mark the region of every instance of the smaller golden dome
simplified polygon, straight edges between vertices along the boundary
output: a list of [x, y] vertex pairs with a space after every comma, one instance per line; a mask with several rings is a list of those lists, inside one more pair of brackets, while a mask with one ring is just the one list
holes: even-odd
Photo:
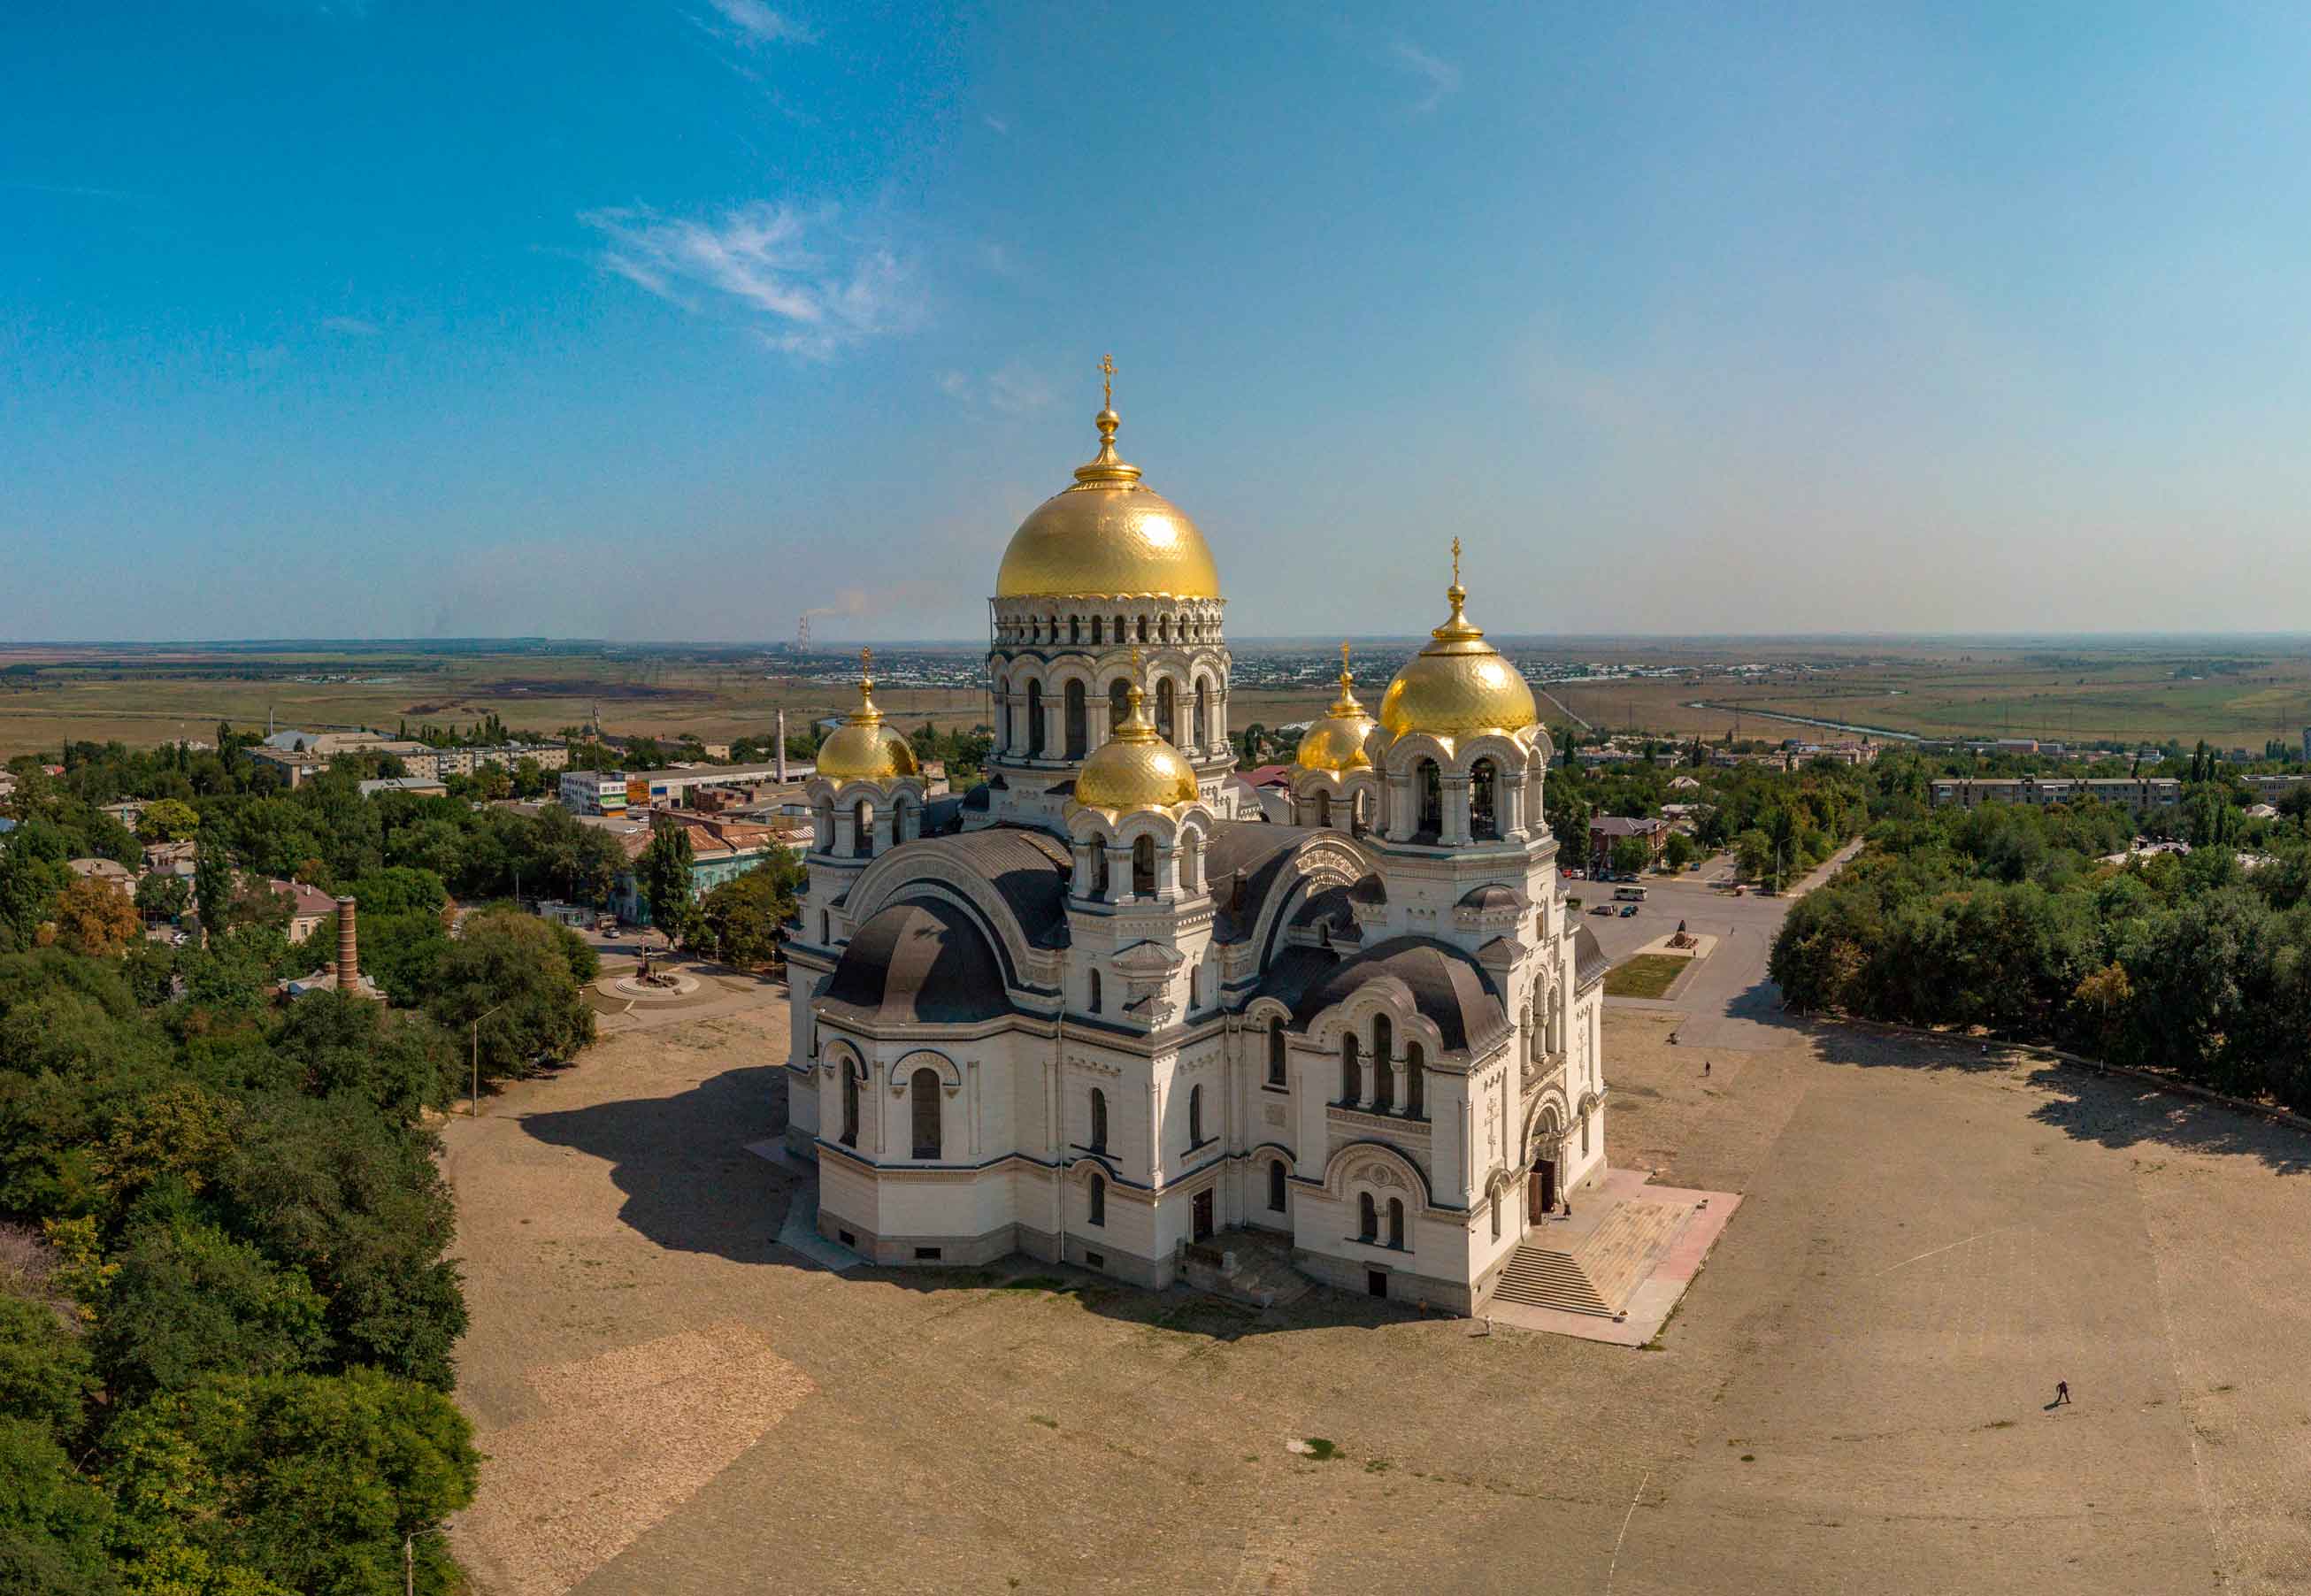
[[1352, 676], [1348, 667], [1349, 644], [1341, 643], [1342, 671], [1339, 678], [1339, 693], [1328, 711], [1328, 717], [1312, 724], [1298, 745], [1296, 762], [1302, 768], [1338, 773], [1370, 766], [1364, 742], [1377, 723], [1354, 694]]
[[[1129, 713], [1107, 741], [1091, 754], [1081, 767], [1074, 786], [1074, 799], [1082, 806], [1111, 811], [1163, 808], [1196, 800], [1199, 794], [1193, 767], [1173, 746], [1159, 736], [1145, 713], [1144, 693], [1135, 679], [1128, 693]], [[1138, 669], [1138, 650], [1133, 652], [1135, 677]]]
[[1452, 739], [1492, 733], [1515, 734], [1539, 723], [1536, 700], [1520, 671], [1493, 647], [1462, 613], [1466, 594], [1459, 580], [1459, 539], [1453, 541], [1454, 580], [1447, 593], [1452, 615], [1432, 632], [1433, 641], [1400, 671], [1384, 693], [1379, 723], [1395, 737], [1418, 732]]
[[838, 781], [878, 781], [919, 775], [920, 766], [913, 750], [902, 733], [884, 724], [884, 716], [872, 699], [871, 650], [861, 650], [860, 705], [819, 748], [815, 767], [818, 775]]

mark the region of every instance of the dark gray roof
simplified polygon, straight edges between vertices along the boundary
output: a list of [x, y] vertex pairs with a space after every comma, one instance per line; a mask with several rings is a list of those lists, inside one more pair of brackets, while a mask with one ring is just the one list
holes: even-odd
[[1284, 949], [1269, 964], [1262, 983], [1254, 995], [1272, 997], [1296, 1009], [1301, 999], [1310, 984], [1340, 964], [1339, 955], [1329, 950], [1295, 946]]
[[1594, 834], [1621, 836], [1651, 834], [1664, 828], [1668, 822], [1658, 818], [1638, 818], [1610, 816], [1600, 816], [1591, 819], [1590, 830]]
[[955, 835], [924, 839], [903, 845], [902, 858], [937, 853], [953, 861], [959, 868], [989, 881], [1015, 916], [1029, 943], [1039, 946], [1064, 946], [1068, 939], [1064, 904], [1073, 867], [1068, 847], [1046, 833], [1017, 826], [999, 825]]
[[1391, 939], [1341, 961], [1307, 988], [1294, 1005], [1294, 1024], [1303, 1028], [1319, 1014], [1370, 981], [1389, 981], [1397, 984], [1418, 1012], [1436, 1025], [1448, 1051], [1483, 1051], [1507, 1031], [1506, 1013], [1487, 973], [1462, 951], [1430, 938], [1404, 937]]
[[[1261, 821], [1226, 821], [1214, 824], [1205, 859], [1206, 879], [1220, 907], [1215, 928], [1215, 939], [1222, 943], [1237, 942], [1251, 935], [1267, 898], [1285, 875], [1285, 866], [1300, 842], [1321, 833], [1315, 828], [1280, 825]], [[1240, 882], [1229, 879], [1241, 874]]]
[[960, 829], [964, 812], [969, 798], [951, 795], [929, 800], [924, 805], [923, 835], [953, 834]]
[[1355, 923], [1349, 905], [1351, 889], [1345, 885], [1334, 885], [1312, 894], [1294, 915], [1291, 922], [1296, 927], [1312, 927], [1321, 920], [1330, 920], [1336, 927], [1346, 928]]
[[1591, 929], [1584, 924], [1577, 927], [1575, 941], [1575, 988], [1587, 987], [1592, 981], [1600, 980], [1610, 967], [1611, 961], [1602, 949]]
[[1364, 876], [1349, 888], [1351, 899], [1355, 903], [1371, 905], [1385, 904], [1389, 900], [1383, 879], [1376, 872]]
[[1514, 909], [1520, 902], [1518, 895], [1511, 890], [1496, 883], [1473, 888], [1459, 900], [1459, 906], [1481, 911]]
[[910, 903], [890, 905], [869, 919], [848, 943], [824, 992], [824, 1001], [836, 1015], [878, 1023], [970, 1024], [1009, 1012], [1000, 964], [981, 931], [961, 910], [942, 903]]

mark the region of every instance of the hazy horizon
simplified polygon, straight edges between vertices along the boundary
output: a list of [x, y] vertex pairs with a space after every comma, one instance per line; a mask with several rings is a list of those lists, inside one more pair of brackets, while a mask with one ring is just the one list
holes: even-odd
[[1797, 7], [1739, 19], [1702, 4], [1617, 12], [1405, 5], [1337, 19], [1282, 10], [783, 6], [751, 0], [443, 8], [405, 0], [225, 0], [179, 13], [52, 11], [16, 19], [0, 82], [0, 639], [246, 641], [288, 625], [313, 639], [787, 640], [810, 608], [816, 643], [973, 641], [1009, 531], [1093, 449], [1099, 355], [1114, 353], [1121, 451], [1206, 531], [1241, 639], [1415, 639], [1441, 619], [1450, 539], [1464, 540], [1471, 618], [1498, 638], [1728, 640], [2284, 635], [2311, 583], [2310, 346], [2311, 13], [2246, 7]]

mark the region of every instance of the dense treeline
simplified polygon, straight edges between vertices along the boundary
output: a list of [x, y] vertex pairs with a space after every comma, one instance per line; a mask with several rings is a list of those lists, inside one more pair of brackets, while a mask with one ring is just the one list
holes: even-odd
[[[475, 1061], [493, 1078], [573, 1053], [593, 1032], [580, 992], [599, 964], [581, 939], [530, 915], [484, 907], [450, 934], [452, 898], [605, 891], [624, 858], [609, 839], [549, 805], [537, 817], [397, 792], [362, 800], [354, 761], [286, 791], [229, 740], [224, 755], [76, 746], [61, 778], [21, 760], [0, 850], [0, 1590], [189, 1596], [400, 1591], [406, 1555], [421, 1591], [463, 1588], [435, 1529], [471, 1496], [477, 1458], [448, 1391], [466, 1307], [449, 1248], [454, 1216], [423, 1114], [461, 1091]], [[118, 894], [64, 869], [67, 858], [140, 859], [140, 841], [189, 840], [198, 855], [191, 905], [205, 935], [179, 946], [74, 919], [76, 893]], [[330, 927], [292, 947], [287, 902], [263, 883], [286, 877], [361, 898], [362, 966], [395, 1005], [326, 992], [283, 1005], [278, 980], [322, 967], [335, 946]], [[97, 806], [126, 793], [150, 798], [137, 838]]]
[[[2246, 819], [2247, 796], [2218, 768], [2202, 764], [2177, 805], [2147, 814], [2100, 805], [1928, 809], [1909, 761], [1882, 764], [1867, 850], [1833, 882], [1794, 905], [1775, 946], [1770, 971], [1793, 1007], [1841, 1010], [1898, 1022], [1983, 1027], [2000, 1035], [2055, 1042], [2117, 1062], [2166, 1068], [2225, 1090], [2311, 1107], [2311, 789], [2290, 793], [2277, 819]], [[2137, 837], [2185, 841], [2192, 850], [2129, 854]]]

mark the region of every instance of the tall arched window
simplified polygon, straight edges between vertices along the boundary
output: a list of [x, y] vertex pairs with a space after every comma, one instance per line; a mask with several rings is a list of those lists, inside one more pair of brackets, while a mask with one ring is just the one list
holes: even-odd
[[874, 809], [870, 802], [862, 799], [854, 807], [854, 857], [868, 857], [873, 850]]
[[1153, 837], [1143, 834], [1134, 840], [1132, 846], [1132, 891], [1136, 896], [1153, 897], [1156, 892], [1156, 848]]
[[859, 1123], [859, 1085], [856, 1067], [853, 1061], [846, 1058], [842, 1066], [842, 1129], [840, 1139], [843, 1145], [854, 1147], [858, 1146]]
[[1094, 970], [1088, 972], [1086, 1012], [1095, 1015], [1102, 1013], [1103, 997], [1102, 979], [1099, 971]]
[[1343, 1034], [1341, 1044], [1341, 1103], [1352, 1105], [1359, 1102], [1362, 1095], [1357, 1039], [1353, 1033]]
[[1107, 1183], [1104, 1178], [1096, 1173], [1091, 1176], [1088, 1191], [1088, 1222], [1092, 1226], [1104, 1227]]
[[1066, 757], [1073, 761], [1085, 757], [1088, 751], [1085, 685], [1080, 679], [1071, 679], [1065, 685], [1063, 711]]
[[1406, 1048], [1407, 1099], [1405, 1112], [1408, 1117], [1417, 1120], [1426, 1119], [1425, 1095], [1425, 1053], [1419, 1043], [1408, 1042]]
[[1107, 1150], [1108, 1127], [1108, 1107], [1103, 1090], [1094, 1087], [1090, 1091], [1090, 1127], [1088, 1147], [1092, 1152], [1103, 1153]]
[[1027, 736], [1027, 753], [1029, 757], [1041, 757], [1045, 745], [1045, 719], [1043, 713], [1043, 693], [1041, 682], [1031, 682], [1028, 686], [1026, 711], [1028, 719]]
[[1271, 1212], [1282, 1213], [1286, 1210], [1287, 1175], [1285, 1163], [1281, 1159], [1271, 1161], [1269, 1165], [1269, 1184], [1268, 1207]]
[[1581, 1127], [1581, 1135], [1582, 1153], [1585, 1156], [1590, 1153], [1590, 1135], [1591, 1115], [1586, 1112], [1582, 1115]]
[[1191, 1087], [1189, 1098], [1189, 1144], [1191, 1148], [1201, 1146], [1206, 1139], [1204, 1135], [1202, 1112], [1203, 1087], [1199, 1085]]
[[1071, 615], [1068, 620], [1068, 636], [1070, 644], [1081, 643], [1081, 624], [1079, 616]]
[[1330, 795], [1321, 790], [1315, 794], [1315, 825], [1320, 828], [1329, 828], [1331, 824], [1331, 803]]
[[1157, 680], [1156, 693], [1156, 724], [1158, 734], [1167, 741], [1176, 741], [1176, 693], [1173, 683], [1167, 677]]
[[1148, 623], [1147, 616], [1143, 615], [1138, 618], [1137, 627], [1138, 641], [1144, 644], [1149, 641]]
[[1109, 697], [1111, 732], [1121, 726], [1129, 714], [1129, 681], [1126, 678], [1119, 677], [1111, 684]]
[[1388, 1208], [1388, 1232], [1387, 1245], [1392, 1248], [1400, 1249], [1404, 1246], [1404, 1207], [1401, 1199], [1391, 1198]]
[[1359, 1239], [1367, 1243], [1375, 1242], [1378, 1237], [1378, 1222], [1376, 1207], [1373, 1196], [1368, 1192], [1359, 1194]]
[[1210, 685], [1208, 679], [1199, 678], [1197, 683], [1192, 730], [1193, 746], [1200, 749], [1207, 746], [1209, 736]]
[[1128, 641], [1128, 630], [1126, 617], [1121, 615], [1114, 616], [1112, 631], [1113, 641], [1120, 646]]
[[1500, 835], [1496, 812], [1497, 789], [1496, 767], [1490, 759], [1478, 760], [1470, 769], [1470, 828], [1474, 840], [1497, 840]]
[[1420, 818], [1418, 829], [1421, 833], [1438, 834], [1442, 830], [1442, 790], [1440, 772], [1435, 761], [1424, 759], [1416, 767], [1415, 775]]
[[1497, 1190], [1494, 1194], [1491, 1205], [1490, 1225], [1491, 1239], [1496, 1242], [1501, 1240], [1502, 1231], [1501, 1207], [1501, 1193]]
[[937, 1071], [926, 1066], [913, 1072], [911, 1078], [913, 1156], [919, 1159], [937, 1159], [942, 1156], [940, 1081]]
[[1392, 1026], [1387, 1015], [1375, 1016], [1374, 1030], [1374, 1107], [1376, 1112], [1389, 1112], [1393, 1106]]
[[1101, 615], [1093, 615], [1092, 620], [1091, 643], [1094, 646], [1102, 645], [1104, 641], [1104, 617]]
[[1286, 1085], [1286, 1062], [1285, 1023], [1280, 1016], [1269, 1020], [1268, 1032], [1267, 1079], [1269, 1085], [1280, 1086]]
[[1188, 1008], [1190, 1016], [1202, 1006], [1200, 966], [1194, 966], [1190, 971]]

